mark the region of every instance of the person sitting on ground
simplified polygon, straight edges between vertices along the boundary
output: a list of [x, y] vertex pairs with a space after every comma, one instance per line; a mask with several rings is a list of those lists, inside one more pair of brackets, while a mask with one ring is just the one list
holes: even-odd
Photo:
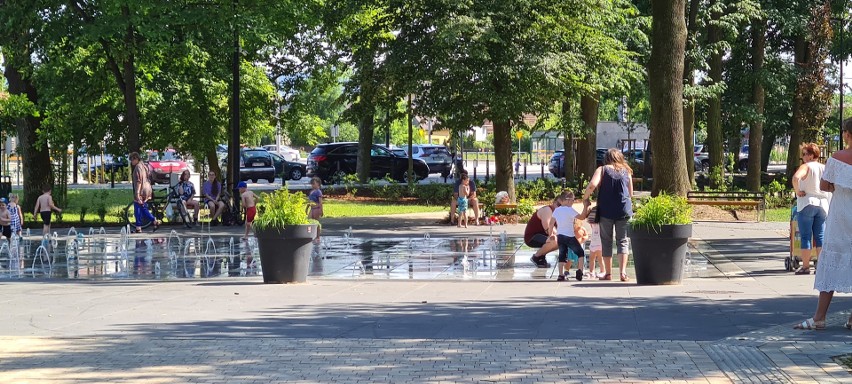
[[[476, 184], [475, 180], [470, 179], [469, 184], [470, 191], [467, 196], [469, 207], [473, 210], [475, 217], [475, 225], [479, 225], [479, 221], [480, 213], [476, 191]], [[451, 200], [450, 219], [450, 224], [456, 224], [455, 217], [457, 209], [457, 201], [459, 197], [459, 187], [461, 184], [462, 177], [467, 177], [468, 175], [467, 171], [462, 171], [459, 178], [454, 187], [453, 196]]]
[[540, 208], [532, 216], [526, 225], [524, 233], [524, 241], [527, 246], [538, 249], [531, 258], [531, 262], [539, 268], [549, 268], [550, 266], [546, 260], [546, 255], [558, 249], [557, 240], [551, 224], [552, 213], [559, 205], [558, 195], [551, 204]]
[[187, 209], [194, 209], [193, 221], [197, 222], [198, 220], [200, 205], [194, 198], [195, 192], [194, 184], [189, 180], [190, 176], [189, 170], [183, 170], [180, 177], [180, 180], [176, 186], [177, 193]]
[[551, 220], [551, 227], [556, 229], [558, 249], [559, 250], [558, 263], [558, 274], [557, 281], [564, 281], [566, 280], [573, 261], [577, 262], [576, 280], [582, 281], [583, 277], [583, 266], [582, 261], [585, 257], [583, 248], [577, 238], [577, 234], [575, 230], [575, 219], [582, 220], [587, 217], [590, 209], [588, 202], [584, 202], [584, 207], [583, 212], [578, 212], [573, 208], [574, 198], [574, 193], [570, 191], [566, 190], [559, 197], [559, 206], [553, 212]]
[[222, 184], [217, 181], [215, 172], [211, 171], [208, 174], [208, 180], [203, 183], [202, 190], [202, 198], [204, 199], [204, 203], [210, 211], [211, 225], [219, 225], [219, 218], [225, 210], [225, 203], [221, 201], [222, 193]]

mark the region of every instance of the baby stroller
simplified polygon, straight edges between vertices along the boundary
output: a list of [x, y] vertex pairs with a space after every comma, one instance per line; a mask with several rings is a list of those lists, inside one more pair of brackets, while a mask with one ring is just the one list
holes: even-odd
[[[796, 206], [794, 205], [791, 210], [790, 233], [790, 248], [789, 255], [785, 259], [785, 270], [791, 272], [798, 269], [802, 261], [801, 256], [801, 242], [797, 218], [798, 211]], [[815, 267], [817, 263], [818, 254], [814, 254], [811, 260]]]

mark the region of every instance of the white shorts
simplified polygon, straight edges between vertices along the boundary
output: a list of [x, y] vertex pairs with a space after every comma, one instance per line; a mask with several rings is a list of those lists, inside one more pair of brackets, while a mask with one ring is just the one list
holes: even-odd
[[590, 236], [590, 240], [589, 251], [592, 252], [602, 251], [602, 247], [600, 235], [600, 226], [596, 223], [590, 223], [591, 231]]

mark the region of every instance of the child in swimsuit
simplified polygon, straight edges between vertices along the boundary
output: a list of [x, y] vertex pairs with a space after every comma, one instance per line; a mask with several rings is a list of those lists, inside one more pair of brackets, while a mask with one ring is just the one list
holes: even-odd
[[241, 195], [241, 202], [246, 211], [245, 232], [243, 239], [247, 239], [248, 238], [251, 227], [256, 215], [256, 204], [257, 196], [251, 191], [249, 191], [245, 182], [238, 183], [238, 188]]
[[52, 212], [55, 211], [61, 213], [61, 209], [55, 206], [52, 199], [51, 188], [50, 186], [46, 186], [42, 189], [43, 193], [37, 200], [34, 210], [34, 216], [36, 217], [40, 216], [43, 222], [43, 234], [50, 234], [50, 229]]

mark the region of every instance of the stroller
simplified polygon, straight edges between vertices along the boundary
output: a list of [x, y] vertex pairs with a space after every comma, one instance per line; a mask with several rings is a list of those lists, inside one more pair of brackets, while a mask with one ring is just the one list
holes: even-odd
[[[786, 257], [784, 262], [786, 271], [791, 272], [798, 269], [802, 261], [801, 256], [801, 242], [797, 218], [798, 211], [796, 206], [794, 205], [791, 210], [790, 233], [790, 247], [789, 256]], [[814, 254], [811, 260], [815, 267], [818, 261], [817, 259], [818, 255]]]

